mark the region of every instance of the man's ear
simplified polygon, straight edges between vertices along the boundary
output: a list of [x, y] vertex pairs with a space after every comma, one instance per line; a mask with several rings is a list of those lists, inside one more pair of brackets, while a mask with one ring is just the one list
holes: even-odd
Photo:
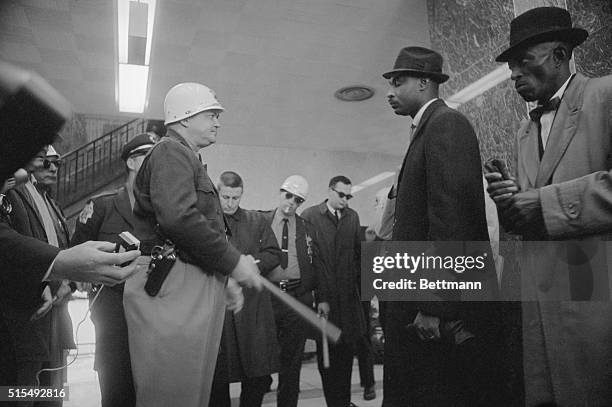
[[570, 59], [571, 55], [568, 49], [561, 45], [560, 45], [553, 49], [552, 53], [556, 61], [557, 62], [561, 62], [566, 61]]
[[419, 91], [423, 91], [427, 89], [431, 80], [428, 78], [420, 78], [419, 81]]

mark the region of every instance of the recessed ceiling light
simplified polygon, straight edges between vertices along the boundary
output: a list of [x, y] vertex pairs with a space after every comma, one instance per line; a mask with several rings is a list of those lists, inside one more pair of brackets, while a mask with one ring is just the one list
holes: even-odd
[[343, 101], [361, 101], [366, 100], [372, 97], [375, 93], [374, 89], [368, 86], [362, 85], [350, 85], [352, 86], [347, 86], [340, 89], [335, 92], [335, 97]]

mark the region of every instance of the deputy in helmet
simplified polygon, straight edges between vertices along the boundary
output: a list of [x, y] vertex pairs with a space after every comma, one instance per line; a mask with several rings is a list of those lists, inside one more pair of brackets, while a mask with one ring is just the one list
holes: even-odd
[[[310, 307], [315, 298], [321, 309], [329, 309], [324, 284], [317, 284], [322, 281], [318, 276], [324, 276], [323, 264], [320, 259], [317, 233], [313, 225], [298, 215], [296, 211], [308, 197], [308, 182], [302, 175], [291, 175], [280, 185], [279, 202], [277, 208], [264, 214], [276, 237], [278, 244], [281, 248], [281, 263], [267, 275], [268, 279], [288, 294]], [[277, 395], [277, 405], [285, 407], [297, 407], [302, 356], [306, 338], [307, 325], [296, 313], [272, 296], [272, 302], [277, 330], [277, 337], [280, 347], [280, 365]], [[316, 293], [313, 300], [313, 289]]]
[[199, 157], [199, 150], [215, 142], [219, 124], [219, 116], [223, 109], [212, 90], [199, 83], [180, 83], [167, 92], [164, 104], [165, 122], [168, 129], [166, 136], [150, 150], [143, 162], [134, 185], [135, 234], [141, 241], [141, 252], [151, 260], [150, 272], [139, 273], [125, 283], [124, 304], [129, 335], [129, 342], [136, 395], [136, 406], [149, 407], [175, 405], [185, 407], [199, 407], [208, 401], [219, 346], [225, 312], [225, 288], [229, 285], [231, 308], [240, 309], [243, 299], [238, 284], [261, 287], [257, 268], [253, 261], [240, 253], [226, 239], [223, 214], [216, 189]]

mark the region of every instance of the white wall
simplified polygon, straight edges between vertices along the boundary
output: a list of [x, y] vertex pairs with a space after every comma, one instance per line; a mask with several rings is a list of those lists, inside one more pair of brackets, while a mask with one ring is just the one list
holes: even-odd
[[[266, 147], [221, 144], [217, 144], [202, 150], [202, 154], [208, 166], [209, 174], [215, 185], [222, 171], [231, 170], [240, 174], [245, 184], [245, 190], [241, 206], [248, 209], [273, 209], [278, 204], [279, 188], [286, 177], [295, 174], [303, 175], [310, 183], [310, 192], [307, 200], [299, 210], [321, 203], [326, 198], [328, 181], [332, 176], [345, 175], [356, 185], [367, 179], [386, 171], [394, 171], [401, 163], [401, 157], [377, 153], [358, 153]], [[392, 177], [359, 191], [350, 202], [350, 206], [359, 213], [362, 225], [368, 225], [373, 222], [375, 192], [392, 183]]]

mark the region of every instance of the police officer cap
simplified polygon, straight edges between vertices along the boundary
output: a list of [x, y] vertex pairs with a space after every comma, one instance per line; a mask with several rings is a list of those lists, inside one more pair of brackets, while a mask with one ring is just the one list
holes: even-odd
[[126, 162], [130, 155], [139, 151], [145, 152], [149, 150], [155, 144], [156, 140], [155, 136], [146, 132], [135, 137], [123, 146], [121, 157]]

